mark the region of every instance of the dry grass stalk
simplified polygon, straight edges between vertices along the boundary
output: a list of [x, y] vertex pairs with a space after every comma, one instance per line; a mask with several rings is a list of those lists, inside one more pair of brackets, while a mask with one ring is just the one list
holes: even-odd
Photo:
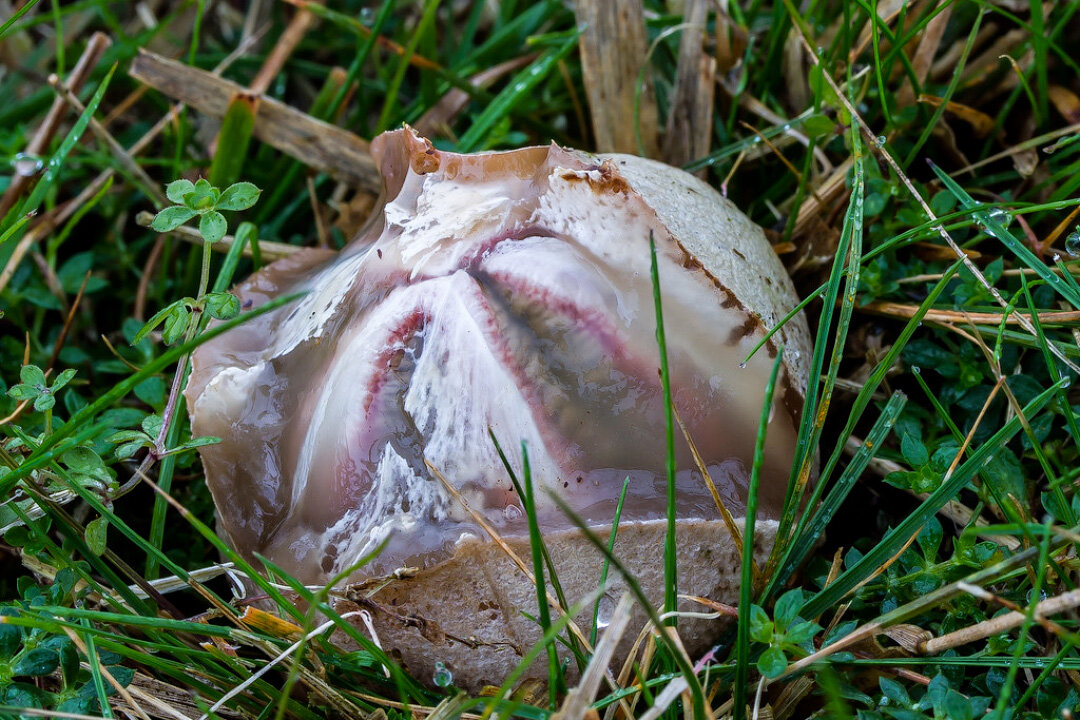
[[[677, 409], [673, 408], [673, 414], [688, 445], [695, 464], [703, 479], [719, 511], [741, 561], [743, 550], [743, 536], [734, 519], [720, 495], [718, 490], [706, 466]], [[761, 572], [756, 562], [752, 560], [752, 569], [755, 583], [759, 581]]]
[[[704, 47], [708, 0], [687, 0], [675, 80], [675, 87], [664, 138], [663, 159], [670, 165], [681, 166], [707, 155], [710, 149], [717, 61], [705, 52]], [[697, 173], [704, 179], [706, 170]]]
[[[935, 17], [931, 19], [922, 33], [917, 47], [911, 59], [911, 64], [914, 76], [921, 85], [925, 84], [933, 62], [934, 57], [939, 49], [952, 12], [952, 4], [947, 4]], [[915, 91], [909, 79], [905, 79], [896, 97], [898, 107], [905, 107], [914, 103]]]
[[[262, 97], [257, 107], [253, 131], [255, 137], [310, 166], [351, 185], [375, 192], [381, 190], [381, 180], [366, 141], [339, 127], [321, 121], [271, 98]], [[238, 84], [201, 70], [140, 49], [130, 68], [131, 76], [178, 100], [214, 117], [223, 118], [233, 95], [249, 91]]]
[[[279, 242], [260, 240], [259, 246], [262, 257], [265, 261], [271, 261], [286, 257], [302, 250], [303, 248]], [[165, 234], [174, 236], [196, 245], [202, 246], [205, 241], [196, 228], [181, 226]], [[225, 235], [221, 240], [213, 243], [212, 248], [216, 252], [226, 253], [231, 247], [235, 240], [234, 235]], [[137, 224], [144, 227], [150, 227], [155, 214], [143, 211], [137, 214], [135, 219]], [[251, 245], [246, 245], [243, 251], [243, 257], [252, 257]]]
[[568, 693], [559, 710], [551, 716], [551, 720], [584, 720], [589, 706], [596, 694], [609, 666], [612, 657], [625, 631], [631, 617], [632, 601], [630, 593], [623, 593], [612, 615], [608, 626], [598, 643], [577, 687]]
[[638, 80], [647, 60], [648, 45], [642, 0], [578, 0], [575, 11], [579, 26], [585, 27], [580, 39], [580, 47], [583, 77], [591, 115], [596, 151], [601, 152], [617, 152], [637, 154], [655, 158], [658, 154], [658, 110], [647, 72], [639, 95]]
[[[129, 705], [135, 716], [144, 720], [151, 720], [140, 704], [136, 702], [126, 687], [116, 679], [99, 660], [97, 669], [105, 679]], [[89, 657], [87, 648], [82, 639], [75, 631], [67, 627], [62, 627], [64, 631], [73, 643], [83, 655]]]
[[[931, 309], [925, 313], [924, 321], [944, 324], [969, 322], [979, 325], [1000, 325], [1003, 321], [1008, 325], [1019, 325], [1030, 321], [1031, 314], [1015, 311], [1009, 313], [971, 312]], [[861, 311], [879, 315], [908, 319], [915, 317], [919, 310], [919, 306], [885, 301], [873, 301], [859, 307]], [[1038, 313], [1038, 320], [1044, 325], [1080, 323], [1080, 311], [1047, 311]]]
[[[1027, 613], [1017, 610], [1010, 612], [938, 637], [930, 639], [921, 644], [918, 649], [922, 654], [934, 655], [959, 646], [1004, 633], [1023, 624]], [[1048, 616], [1057, 614], [1080, 607], [1080, 588], [1042, 601], [1034, 607], [1034, 616], [1037, 623]], [[985, 596], [985, 591], [974, 593], [981, 597]], [[992, 599], [1000, 601], [995, 595]]]

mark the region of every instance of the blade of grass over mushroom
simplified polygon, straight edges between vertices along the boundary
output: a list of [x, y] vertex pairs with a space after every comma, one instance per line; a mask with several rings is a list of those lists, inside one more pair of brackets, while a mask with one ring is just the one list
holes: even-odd
[[745, 716], [750, 660], [750, 608], [754, 600], [755, 588], [753, 565], [755, 530], [761, 472], [764, 461], [765, 444], [772, 407], [772, 400], [783, 359], [783, 346], [778, 351], [765, 391], [755, 444], [751, 474], [747, 494], [746, 511], [744, 523], [744, 542], [740, 575], [739, 600], [736, 647], [736, 668], [734, 684], [733, 714], [734, 720], [744, 720]]
[[1052, 288], [1075, 307], [1080, 309], [1080, 294], [1076, 291], [1075, 286], [1053, 271], [1042, 261], [1023, 243], [1004, 227], [990, 212], [976, 209], [980, 206], [961, 186], [939, 167], [931, 162], [931, 168], [944, 185], [965, 208], [973, 211], [974, 217], [987, 233], [996, 238], [1009, 249], [1011, 253], [1028, 267], [1033, 270]]
[[[943, 276], [920, 305], [918, 312], [909, 320], [889, 350], [864, 382], [863, 387], [852, 404], [851, 410], [840, 435], [837, 446], [821, 470], [817, 484], [808, 501], [811, 505], [818, 501], [835, 467], [844, 453], [844, 446], [880, 384], [906, 344], [919, 326], [924, 315], [944, 290], [962, 262], [958, 260]], [[770, 561], [774, 566], [779, 557], [775, 550]], [[773, 590], [778, 589], [774, 584]]]
[[[653, 292], [657, 341], [664, 406], [666, 455], [665, 461], [666, 477], [666, 511], [667, 529], [665, 537], [664, 556], [665, 613], [673, 613], [677, 608], [678, 587], [677, 556], [676, 464], [674, 434], [674, 416], [670, 374], [664, 328], [660, 281], [658, 271], [656, 244], [650, 230], [650, 269]], [[677, 617], [671, 616], [665, 621], [671, 626], [677, 625]]]
[[663, 647], [667, 650], [689, 687], [692, 699], [693, 720], [706, 720], [706, 711], [703, 690], [694, 670], [678, 643], [670, 634], [673, 630], [660, 617], [642, 589], [640, 584], [630, 571], [614, 553], [609, 551], [603, 540], [590, 529], [584, 519], [575, 512], [566, 501], [555, 492], [549, 490], [549, 495], [552, 500], [592, 546], [602, 553], [621, 575], [635, 599], [645, 612], [657, 634]]
[[[535, 536], [532, 532], [532, 517], [527, 517], [530, 535], [530, 549], [533, 543], [537, 543], [541, 551], [550, 582], [560, 608], [567, 608], [571, 605], [567, 600], [546, 543], [538, 528]], [[523, 498], [523, 508], [526, 491], [505, 454], [492, 429], [488, 427], [488, 434], [519, 498]], [[575, 633], [569, 633], [568, 644], [575, 657], [579, 670], [583, 670], [587, 662], [585, 649]], [[534, 575], [534, 577], [543, 577], [543, 575]], [[524, 512], [529, 513], [526, 506]], [[590, 640], [590, 645], [596, 642]]]
[[497, 710], [502, 717], [503, 708], [499, 707], [509, 696], [511, 690], [529, 667], [539, 658], [540, 654], [553, 645], [557, 637], [569, 624], [574, 617], [596, 599], [590, 595], [598, 595], [602, 592], [602, 588], [597, 588], [594, 592], [567, 610], [568, 612], [550, 624], [541, 637], [523, 656], [521, 660], [490, 699], [481, 716], [481, 720], [487, 720], [495, 715]]
[[907, 397], [897, 390], [891, 397], [857, 452], [819, 505], [813, 496], [807, 504], [815, 510], [807, 515], [807, 519], [799, 523], [793, 535], [795, 539], [787, 547], [777, 563], [777, 570], [769, 579], [768, 584], [762, 596], [767, 597], [784, 586], [795, 571], [801, 565], [821, 537], [860, 476], [883, 445], [907, 401]]
[[481, 113], [472, 123], [469, 128], [457, 143], [457, 152], [471, 152], [484, 147], [491, 130], [500, 120], [507, 116], [520, 101], [534, 91], [539, 84], [544, 81], [565, 57], [577, 46], [578, 33], [576, 30], [569, 33], [567, 38], [557, 46], [546, 51], [529, 66], [515, 75], [508, 84]]
[[[624, 504], [631, 477], [627, 476], [624, 480], [618, 497], [607, 545], [608, 555], [613, 553], [619, 525]], [[597, 598], [593, 608], [590, 636], [590, 645], [596, 646], [599, 627], [599, 618], [601, 598]], [[598, 586], [602, 588], [606, 588], [610, 562], [605, 555]]]
[[[542, 541], [537, 516], [537, 512], [527, 446], [523, 440], [521, 447], [522, 458], [523, 490], [524, 511], [527, 520], [537, 597], [539, 622], [544, 635], [548, 635], [552, 625], [545, 586], [545, 572], [542, 549]], [[556, 707], [560, 693], [566, 690], [559, 667], [559, 661], [554, 638], [547, 643], [549, 704], [550, 710]]]
[[[803, 607], [802, 614], [806, 616], [815, 616], [837, 603], [863, 580], [868, 577], [884, 562], [894, 555], [916, 534], [926, 521], [959, 492], [979, 471], [996, 450], [1010, 440], [1022, 428], [1020, 419], [1014, 416], [970, 454], [967, 460], [963, 461], [922, 504], [902, 521], [856, 563], [842, 574], [831, 584], [808, 600]], [[1031, 417], [1056, 395], [1060, 385], [1060, 381], [1044, 391], [1024, 407], [1024, 415]]]

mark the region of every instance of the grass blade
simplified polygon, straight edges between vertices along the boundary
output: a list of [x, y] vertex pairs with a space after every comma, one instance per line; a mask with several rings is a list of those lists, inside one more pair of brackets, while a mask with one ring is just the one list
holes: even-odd
[[739, 598], [739, 608], [737, 630], [737, 657], [734, 687], [734, 720], [744, 720], [750, 660], [750, 608], [753, 601], [754, 582], [753, 565], [755, 529], [761, 471], [764, 461], [764, 451], [774, 392], [783, 358], [783, 348], [779, 348], [765, 392], [754, 451], [752, 469], [747, 496]]

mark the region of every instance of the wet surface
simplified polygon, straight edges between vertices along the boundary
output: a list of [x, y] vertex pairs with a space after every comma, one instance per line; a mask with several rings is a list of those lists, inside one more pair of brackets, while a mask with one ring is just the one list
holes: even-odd
[[[726, 505], [741, 516], [757, 423], [772, 360], [762, 351], [744, 368], [742, 360], [761, 336], [760, 324], [691, 262], [653, 212], [611, 165], [555, 146], [471, 157], [439, 153], [403, 130], [376, 140], [391, 198], [368, 229], [340, 254], [306, 251], [267, 268], [237, 288], [242, 301], [257, 306], [280, 293], [308, 291], [302, 300], [260, 317], [198, 349], [188, 393], [195, 434], [220, 436], [224, 442], [201, 449], [223, 529], [242, 552], [264, 554], [307, 583], [325, 580], [386, 543], [364, 572], [374, 575], [404, 565], [430, 566], [446, 558], [462, 538], [484, 534], [425, 466], [429, 461], [494, 525], [509, 536], [526, 534], [520, 502], [488, 432], [495, 435], [520, 479], [522, 442], [527, 449], [545, 530], [568, 527], [545, 490], [561, 494], [591, 523], [610, 523], [624, 478], [630, 478], [623, 522], [663, 517], [666, 493], [664, 419], [649, 263], [649, 238], [657, 244], [674, 402]], [[762, 516], [776, 517], [794, 447], [796, 398], [788, 382], [777, 391], [768, 435]], [[718, 511], [683, 438], [677, 437], [679, 517], [715, 518]]]

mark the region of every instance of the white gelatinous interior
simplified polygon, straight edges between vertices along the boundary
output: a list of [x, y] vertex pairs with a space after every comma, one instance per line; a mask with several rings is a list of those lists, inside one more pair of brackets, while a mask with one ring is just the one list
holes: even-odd
[[[189, 395], [195, 433], [224, 438], [202, 453], [224, 531], [239, 549], [264, 554], [305, 582], [326, 580], [386, 543], [364, 573], [380, 573], [405, 565], [430, 565], [446, 558], [459, 538], [484, 534], [429, 470], [429, 462], [457, 488], [472, 507], [509, 537], [526, 533], [521, 501], [489, 435], [497, 437], [517, 478], [523, 477], [522, 443], [528, 454], [541, 520], [550, 530], [568, 526], [545, 490], [560, 493], [592, 523], [610, 522], [624, 478], [630, 478], [623, 522], [662, 517], [666, 484], [664, 423], [650, 266], [650, 238], [656, 243], [674, 402], [729, 509], [741, 516], [750, 459], [772, 357], [763, 351], [743, 368], [740, 363], [763, 334], [761, 325], [732, 294], [692, 262], [644, 199], [607, 163], [553, 146], [485, 156], [462, 156], [434, 152], [409, 131], [399, 131], [376, 141], [392, 195], [366, 233], [336, 257], [312, 253], [274, 265], [238, 288], [243, 301], [258, 305], [277, 294], [305, 290], [309, 295], [208, 343], [198, 351]], [[766, 449], [764, 515], [775, 513], [791, 461], [801, 391], [787, 381], [777, 390]], [[678, 443], [679, 516], [715, 518], [716, 506], [680, 436]]]

